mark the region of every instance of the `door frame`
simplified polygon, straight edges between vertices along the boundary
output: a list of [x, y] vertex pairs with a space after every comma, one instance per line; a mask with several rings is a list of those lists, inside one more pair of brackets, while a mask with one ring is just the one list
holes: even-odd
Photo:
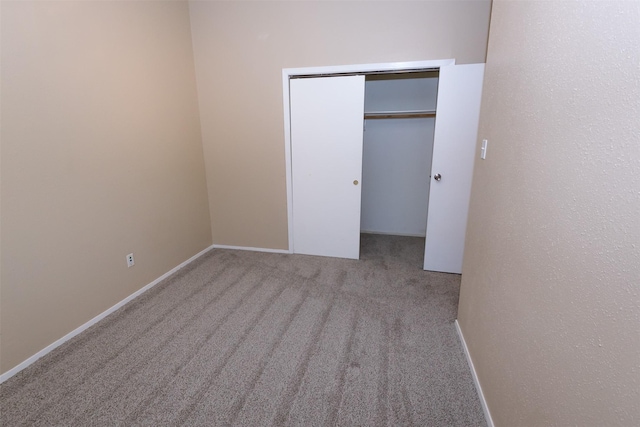
[[293, 187], [292, 176], [291, 143], [290, 102], [290, 95], [289, 82], [291, 78], [306, 77], [326, 77], [345, 74], [370, 74], [378, 72], [417, 71], [439, 68], [443, 66], [455, 65], [455, 59], [443, 59], [441, 60], [434, 60], [365, 64], [295, 68], [286, 68], [282, 70], [285, 150], [287, 206], [288, 230], [288, 253], [294, 253], [293, 225]]

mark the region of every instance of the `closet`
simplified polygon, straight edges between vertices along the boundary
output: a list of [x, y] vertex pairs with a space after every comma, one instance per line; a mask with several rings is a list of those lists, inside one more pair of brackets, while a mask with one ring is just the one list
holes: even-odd
[[426, 237], [427, 216], [438, 82], [438, 71], [422, 72], [378, 74], [365, 76], [365, 90], [361, 214], [361, 232], [368, 233]]
[[404, 235], [426, 235], [424, 269], [460, 274], [476, 141], [484, 64], [456, 65], [445, 62], [432, 67], [427, 63], [405, 63], [400, 66], [362, 66], [364, 72], [353, 65], [354, 72], [324, 72], [332, 69], [283, 69], [287, 166], [290, 250], [295, 253], [350, 258], [359, 258], [360, 231]]

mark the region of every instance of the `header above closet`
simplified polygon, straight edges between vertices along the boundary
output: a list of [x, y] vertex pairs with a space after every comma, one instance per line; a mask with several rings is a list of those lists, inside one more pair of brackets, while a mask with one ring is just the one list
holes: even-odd
[[431, 68], [427, 69], [418, 69], [396, 70], [385, 70], [377, 71], [355, 72], [333, 73], [322, 74], [294, 75], [289, 76], [290, 79], [328, 77], [363, 75], [370, 79], [383, 79], [387, 78], [391, 79], [398, 78], [402, 78], [403, 74], [408, 76], [405, 78], [413, 78], [430, 77], [434, 75], [437, 76], [440, 68]]

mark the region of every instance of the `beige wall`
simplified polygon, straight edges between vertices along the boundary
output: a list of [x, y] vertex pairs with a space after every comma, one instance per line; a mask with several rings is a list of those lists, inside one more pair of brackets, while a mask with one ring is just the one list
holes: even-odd
[[190, 9], [210, 206], [213, 241], [218, 244], [284, 249], [288, 248], [282, 91], [282, 68], [454, 58], [460, 63], [484, 62], [490, 5], [488, 0], [475, 1], [435, 1], [413, 2], [392, 1], [356, 2], [222, 2], [190, 1]]
[[[2, 338], [1, 369], [3, 373], [211, 244], [211, 239], [187, 2], [97, 2], [2, 2], [1, 84], [2, 88], [1, 172]], [[133, 251], [136, 265], [128, 269], [124, 257]]]
[[640, 2], [514, 2], [497, 0], [493, 7], [479, 137], [489, 139], [487, 160], [476, 162], [462, 281], [459, 320], [496, 426], [640, 426], [640, 24]]

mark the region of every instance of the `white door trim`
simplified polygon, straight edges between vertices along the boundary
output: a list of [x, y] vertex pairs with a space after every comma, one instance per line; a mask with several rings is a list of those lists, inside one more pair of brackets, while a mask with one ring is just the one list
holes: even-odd
[[386, 63], [364, 64], [298, 68], [284, 68], [282, 72], [285, 148], [287, 205], [288, 227], [288, 252], [293, 254], [294, 250], [293, 227], [293, 196], [291, 152], [290, 96], [289, 89], [289, 81], [292, 77], [301, 76], [325, 76], [346, 73], [370, 73], [378, 71], [397, 71], [431, 69], [438, 68], [442, 66], [455, 65], [455, 59], [445, 59], [441, 60], [417, 61]]

